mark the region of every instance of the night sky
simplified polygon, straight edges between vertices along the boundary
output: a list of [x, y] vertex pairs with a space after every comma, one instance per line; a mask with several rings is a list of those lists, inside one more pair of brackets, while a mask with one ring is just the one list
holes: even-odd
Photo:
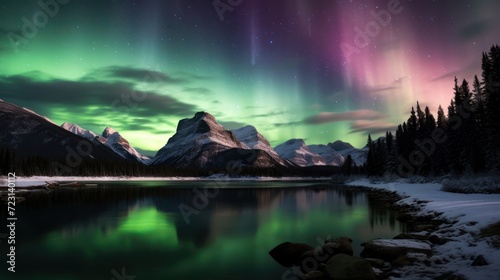
[[[216, 9], [212, 0], [188, 0], [142, 1], [120, 0], [99, 1], [59, 0], [58, 8], [51, 4], [45, 12], [36, 1], [0, 0], [0, 98], [38, 112], [59, 124], [67, 120], [99, 134], [107, 125], [115, 128], [136, 147], [151, 154], [163, 146], [174, 133], [178, 120], [191, 117], [198, 111], [208, 111], [229, 130], [251, 123], [275, 145], [291, 138], [304, 138], [308, 144], [328, 143], [340, 139], [359, 147], [364, 146], [368, 132], [378, 136], [405, 120], [417, 100], [423, 105], [429, 105], [434, 113], [440, 103], [446, 108], [452, 96], [453, 76], [471, 81], [474, 74], [480, 74], [481, 53], [500, 41], [500, 1], [415, 1], [403, 0], [399, 1], [267, 0], [220, 0]], [[370, 35], [359, 35], [362, 30]]]

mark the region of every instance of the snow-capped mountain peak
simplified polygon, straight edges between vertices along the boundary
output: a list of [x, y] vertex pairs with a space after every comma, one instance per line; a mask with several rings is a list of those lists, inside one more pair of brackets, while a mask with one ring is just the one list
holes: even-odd
[[338, 140], [332, 143], [329, 143], [327, 146], [331, 148], [335, 151], [340, 151], [348, 149], [352, 149], [354, 148], [350, 143], [344, 142], [340, 140]]
[[311, 152], [315, 153], [321, 156], [324, 160], [326, 165], [328, 165], [339, 166], [343, 164], [345, 160], [345, 158], [333, 149], [327, 145], [324, 145], [321, 144], [317, 145], [310, 145], [308, 146]]
[[248, 125], [238, 129], [232, 130], [233, 133], [238, 140], [244, 144], [250, 149], [257, 149], [262, 150], [266, 152], [276, 160], [281, 163], [284, 164], [283, 160], [278, 154], [272, 147], [267, 139], [261, 134], [257, 130], [254, 126]]
[[110, 127], [106, 127], [102, 134], [103, 137], [107, 138], [114, 134], [118, 133], [117, 131]]
[[300, 166], [325, 165], [325, 161], [322, 157], [317, 154], [312, 152], [302, 139], [291, 139], [282, 144], [278, 145], [274, 150], [283, 158], [289, 160], [294, 163]]
[[137, 160], [145, 164], [149, 163], [150, 159], [145, 156], [143, 156], [132, 147], [128, 141], [120, 135], [120, 133], [110, 127], [106, 127], [102, 134], [102, 138], [106, 139], [105, 144], [118, 154], [124, 156], [122, 157], [127, 158], [131, 156]]
[[[214, 117], [210, 114], [205, 112], [198, 112], [191, 118], [184, 119], [179, 121], [176, 133], [170, 138], [165, 146], [159, 150], [152, 162], [154, 164], [163, 164], [174, 165], [178, 167], [194, 167], [203, 169], [208, 168], [226, 168], [226, 164], [237, 161], [241, 165], [267, 167], [281, 165], [285, 162], [278, 157], [279, 161], [272, 156], [269, 152], [263, 149], [252, 148], [238, 139], [236, 133], [228, 130], [218, 123]], [[246, 128], [240, 132], [251, 138], [259, 138], [255, 129], [250, 128]], [[262, 137], [261, 143], [269, 142]]]
[[327, 146], [331, 148], [345, 159], [350, 154], [353, 160], [356, 165], [363, 165], [366, 161], [368, 149], [367, 147], [361, 148], [363, 149], [358, 149], [354, 147], [349, 143], [344, 142], [339, 140], [336, 141], [327, 145]]
[[127, 140], [120, 135], [117, 131], [110, 127], [106, 127], [101, 136], [100, 136], [89, 130], [87, 130], [75, 124], [64, 122], [61, 127], [75, 134], [83, 137], [90, 140], [96, 139], [110, 148], [117, 154], [126, 159], [132, 160], [136, 160], [145, 164], [146, 164], [151, 160], [147, 157], [143, 156], [139, 153], [131, 146]]
[[63, 128], [75, 134], [83, 137], [90, 140], [92, 140], [98, 135], [93, 132], [89, 130], [86, 130], [79, 126], [78, 125], [66, 122], [65, 122], [60, 126]]

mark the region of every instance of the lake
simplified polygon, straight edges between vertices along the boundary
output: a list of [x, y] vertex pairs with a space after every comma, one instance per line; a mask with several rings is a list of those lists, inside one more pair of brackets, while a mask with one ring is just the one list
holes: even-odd
[[[175, 279], [281, 279], [287, 268], [281, 267], [267, 253], [277, 245], [286, 241], [306, 243], [314, 246], [318, 245], [318, 240], [330, 237], [347, 236], [353, 239], [354, 254], [358, 256], [362, 248], [359, 244], [374, 238], [391, 238], [402, 232], [404, 226], [396, 220], [397, 214], [363, 192], [347, 190], [334, 184], [323, 182], [205, 182], [201, 181], [141, 182], [123, 181], [104, 183], [98, 186], [77, 189], [63, 188], [57, 190], [32, 192], [22, 195], [27, 199], [16, 206], [16, 273], [7, 272], [6, 256], [8, 249], [7, 238], [0, 239], [2, 267], [0, 274], [0, 279], [73, 280], [86, 279], [128, 280]], [[2, 204], [1, 219], [6, 223], [8, 205]], [[0, 234], [8, 232], [3, 225]]]

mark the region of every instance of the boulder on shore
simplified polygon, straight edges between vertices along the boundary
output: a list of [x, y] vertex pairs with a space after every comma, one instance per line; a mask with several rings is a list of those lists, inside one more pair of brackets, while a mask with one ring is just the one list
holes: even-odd
[[324, 254], [328, 254], [331, 256], [342, 253], [348, 255], [353, 256], [352, 241], [352, 239], [347, 237], [337, 237], [339, 238], [330, 239], [326, 240], [324, 245], [323, 246], [323, 252]]
[[329, 259], [327, 263], [325, 268], [328, 275], [330, 279], [337, 280], [373, 280], [377, 278], [369, 262], [362, 258], [348, 255], [344, 254], [337, 254]]
[[412, 239], [373, 239], [363, 245], [365, 249], [361, 252], [360, 256], [366, 258], [373, 258], [382, 259], [390, 262], [404, 256], [409, 252], [422, 253], [428, 256], [432, 256], [432, 249], [429, 243], [425, 241], [416, 240]]
[[315, 249], [311, 246], [306, 244], [300, 243], [284, 242], [272, 249], [269, 253], [272, 258], [280, 264], [285, 267], [290, 267], [294, 265], [299, 265], [302, 259], [301, 256], [306, 252]]

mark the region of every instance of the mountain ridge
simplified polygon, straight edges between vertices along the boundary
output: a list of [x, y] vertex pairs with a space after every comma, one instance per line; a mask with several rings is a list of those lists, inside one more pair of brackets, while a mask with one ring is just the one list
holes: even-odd
[[119, 132], [110, 127], [106, 127], [103, 132], [99, 135], [89, 130], [83, 128], [76, 124], [64, 122], [61, 127], [75, 134], [83, 137], [90, 140], [96, 140], [107, 146], [113, 150], [116, 154], [128, 160], [135, 160], [144, 164], [149, 164], [150, 158], [142, 155], [133, 147], [130, 144], [126, 139], [121, 136]]
[[[1, 100], [0, 121], [23, 119], [30, 119], [32, 127], [42, 124], [39, 134], [50, 137], [53, 132], [57, 135], [63, 134], [68, 137], [66, 132], [85, 140], [99, 143], [100, 155], [90, 155], [90, 158], [115, 159], [119, 158], [138, 162], [147, 165], [168, 165], [180, 168], [189, 168], [222, 169], [227, 168], [230, 164], [253, 168], [277, 168], [299, 166], [307, 167], [320, 166], [341, 166], [349, 153], [357, 165], [362, 165], [366, 159], [366, 149], [355, 149], [351, 144], [338, 140], [329, 144], [308, 145], [301, 139], [291, 139], [273, 148], [268, 141], [254, 126], [248, 125], [237, 129], [229, 130], [223, 127], [214, 116], [206, 112], [197, 112], [193, 117], [179, 120], [176, 132], [156, 154], [151, 158], [142, 155], [117, 131], [110, 127], [106, 127], [100, 135], [69, 122], [64, 122], [60, 127], [49, 119], [30, 110]], [[22, 156], [28, 156], [32, 155], [43, 156], [48, 153], [36, 151], [36, 147], [43, 146], [43, 142], [52, 141], [33, 135], [33, 141], [27, 141], [28, 135], [23, 141], [30, 142], [34, 148], [29, 148], [18, 154]], [[12, 147], [17, 151], [16, 143], [11, 140], [12, 133], [17, 134], [23, 133], [8, 125], [0, 133], [1, 139], [5, 147]], [[64, 157], [64, 146], [58, 151], [52, 151], [58, 147], [54, 146], [50, 150], [54, 156]]]

